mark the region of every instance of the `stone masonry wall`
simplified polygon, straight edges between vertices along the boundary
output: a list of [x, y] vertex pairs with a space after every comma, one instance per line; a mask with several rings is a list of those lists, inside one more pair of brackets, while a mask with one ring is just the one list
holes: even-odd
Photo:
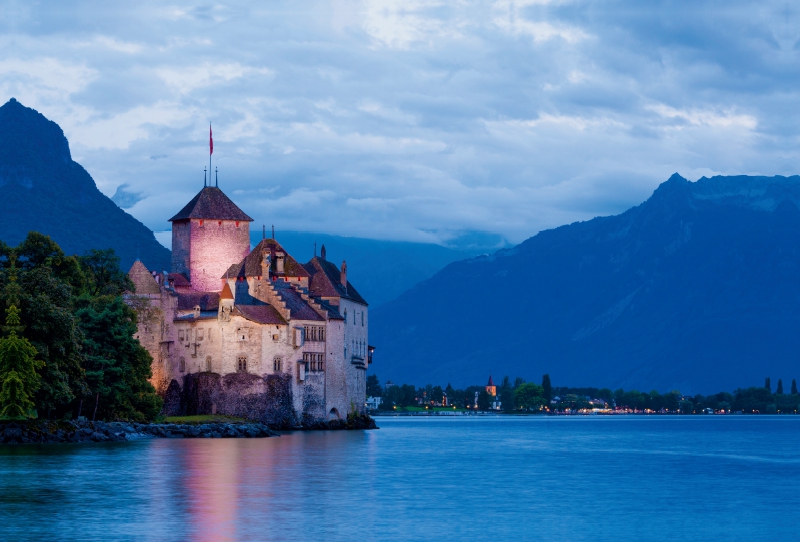
[[190, 280], [194, 290], [203, 291], [219, 291], [223, 288], [221, 278], [232, 264], [240, 262], [249, 252], [250, 248], [249, 227], [249, 222], [243, 221], [237, 223], [233, 221], [204, 220], [202, 227], [199, 220], [191, 219]]

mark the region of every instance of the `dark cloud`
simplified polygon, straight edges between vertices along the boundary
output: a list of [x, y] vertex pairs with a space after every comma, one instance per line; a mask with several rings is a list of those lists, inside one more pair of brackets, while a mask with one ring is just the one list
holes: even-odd
[[622, 210], [641, 201], [675, 170], [689, 178], [728, 173], [797, 173], [800, 11], [786, 2], [643, 2], [497, 1], [483, 4], [405, 0], [360, 3], [347, 1], [287, 2], [262, 4], [242, 1], [197, 6], [144, 1], [124, 8], [105, 2], [77, 1], [66, 5], [5, 2], [6, 33], [0, 38], [0, 93], [36, 108], [63, 126], [75, 156], [92, 174], [103, 192], [124, 199], [135, 216], [157, 231], [200, 187], [207, 162], [207, 128], [212, 120], [215, 133], [214, 165], [221, 169], [220, 185], [233, 192], [255, 220], [287, 229], [386, 238], [447, 242], [466, 232], [486, 232], [519, 241], [541, 229]]

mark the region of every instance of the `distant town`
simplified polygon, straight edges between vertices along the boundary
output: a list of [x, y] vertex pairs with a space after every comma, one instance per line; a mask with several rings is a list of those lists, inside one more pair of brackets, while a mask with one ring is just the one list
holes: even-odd
[[800, 399], [796, 379], [792, 379], [789, 389], [785, 392], [782, 378], [778, 379], [774, 391], [770, 378], [766, 378], [763, 386], [741, 388], [732, 392], [689, 396], [675, 390], [663, 394], [656, 391], [644, 392], [624, 389], [553, 387], [548, 373], [542, 376], [541, 384], [526, 382], [521, 376], [511, 380], [507, 375], [497, 384], [490, 375], [486, 385], [455, 389], [449, 384], [445, 387], [429, 385], [418, 388], [409, 384], [398, 385], [389, 380], [381, 385], [378, 376], [373, 374], [367, 377], [367, 411], [373, 415], [457, 415], [487, 413], [524, 414], [797, 414], [800, 409]]

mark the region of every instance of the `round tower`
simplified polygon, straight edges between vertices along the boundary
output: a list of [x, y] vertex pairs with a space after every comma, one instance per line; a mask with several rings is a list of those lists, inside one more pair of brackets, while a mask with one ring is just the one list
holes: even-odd
[[172, 272], [184, 275], [190, 281], [192, 290], [214, 292], [222, 290], [224, 276], [229, 267], [240, 262], [249, 253], [250, 245], [249, 225], [253, 220], [240, 209], [217, 187], [208, 187], [203, 188], [179, 213], [170, 219], [172, 223]]

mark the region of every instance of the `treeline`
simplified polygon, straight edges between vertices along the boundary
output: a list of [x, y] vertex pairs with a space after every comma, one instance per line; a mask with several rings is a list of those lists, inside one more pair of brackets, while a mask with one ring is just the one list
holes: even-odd
[[7, 419], [36, 418], [73, 418], [81, 415], [93, 419], [151, 420], [161, 411], [162, 402], [148, 380], [151, 376], [151, 357], [133, 336], [136, 332], [136, 312], [123, 300], [123, 295], [134, 290], [133, 284], [121, 269], [113, 250], [95, 250], [83, 256], [68, 256], [47, 236], [32, 231], [20, 246], [10, 247], [0, 241], [0, 321], [6, 321], [0, 333], [0, 417]]
[[[528, 383], [518, 376], [513, 382], [506, 376], [496, 388], [496, 398], [486, 392], [486, 386], [471, 386], [464, 389], [454, 389], [448, 384], [445, 388], [430, 385], [419, 388], [407, 384], [401, 385], [381, 386], [376, 375], [370, 375], [367, 380], [367, 396], [381, 397], [380, 410], [392, 410], [396, 407], [425, 406], [446, 406], [459, 408], [485, 410], [500, 410], [505, 412], [534, 411], [564, 412], [569, 411], [584, 411], [593, 409], [641, 412], [654, 412], [694, 414], [709, 412], [778, 413], [797, 413], [800, 409], [800, 400], [796, 380], [792, 380], [788, 393], [784, 392], [783, 382], [780, 378], [773, 393], [770, 378], [766, 378], [764, 387], [752, 387], [708, 395], [685, 396], [679, 391], [671, 391], [663, 394], [657, 391], [643, 392], [632, 390], [585, 387], [581, 388], [563, 387], [552, 387], [549, 375], [544, 374], [540, 385]], [[476, 391], [478, 400], [476, 405], [475, 396]]]

